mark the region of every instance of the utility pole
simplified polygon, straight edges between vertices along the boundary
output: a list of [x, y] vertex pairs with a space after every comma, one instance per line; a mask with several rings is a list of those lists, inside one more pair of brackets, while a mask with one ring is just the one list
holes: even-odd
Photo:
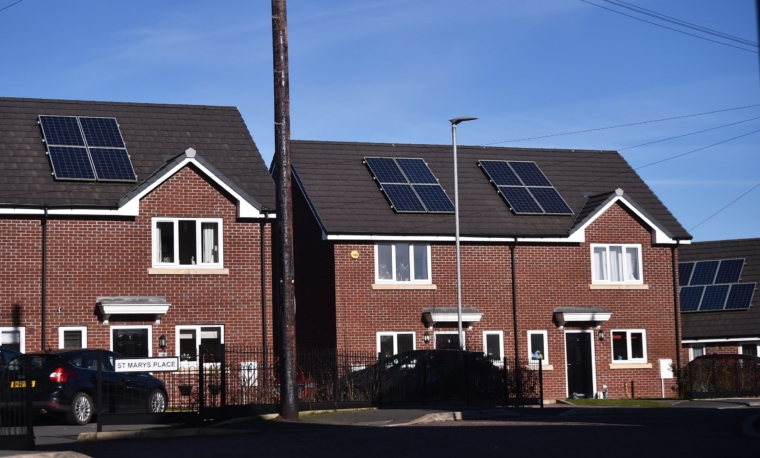
[[277, 293], [274, 311], [279, 328], [278, 336], [281, 416], [284, 420], [299, 420], [295, 337], [295, 299], [293, 278], [293, 256], [292, 196], [291, 183], [289, 78], [286, 0], [272, 0], [272, 19], [275, 119], [276, 220], [277, 224], [276, 252], [277, 264], [275, 280]]

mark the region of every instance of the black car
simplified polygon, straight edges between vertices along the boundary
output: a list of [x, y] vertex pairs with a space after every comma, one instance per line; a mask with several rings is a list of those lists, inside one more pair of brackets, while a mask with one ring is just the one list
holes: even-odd
[[[91, 349], [79, 349], [27, 354], [31, 362], [31, 373], [33, 393], [33, 408], [37, 411], [43, 411], [56, 415], [64, 415], [69, 423], [75, 425], [86, 425], [96, 413], [98, 351]], [[122, 356], [109, 351], [102, 351], [103, 356], [102, 377], [103, 412], [164, 412], [168, 403], [167, 392], [163, 382], [147, 373], [126, 373], [114, 371], [114, 361]], [[2, 383], [10, 383], [11, 390], [27, 386], [23, 369], [24, 354], [14, 358], [3, 371]]]
[[4, 347], [0, 347], [0, 370], [6, 367], [14, 357], [20, 354], [20, 352], [10, 348]]

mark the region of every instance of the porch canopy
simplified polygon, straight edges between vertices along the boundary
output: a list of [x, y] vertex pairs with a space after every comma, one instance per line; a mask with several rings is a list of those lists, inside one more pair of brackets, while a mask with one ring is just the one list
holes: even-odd
[[562, 330], [566, 325], [577, 326], [592, 326], [599, 327], [601, 323], [609, 320], [612, 314], [611, 312], [607, 312], [601, 307], [588, 307], [576, 306], [574, 307], [558, 307], [554, 308], [553, 319], [557, 326]]
[[97, 297], [97, 307], [100, 314], [103, 318], [103, 324], [108, 324], [111, 315], [153, 315], [156, 324], [160, 324], [160, 319], [168, 310], [171, 304], [167, 302], [166, 297], [158, 296], [117, 296], [113, 297]]
[[[446, 323], [449, 324], [458, 322], [458, 313], [456, 307], [440, 307], [436, 308], [423, 308], [423, 319], [429, 328], [430, 327]], [[483, 313], [478, 311], [474, 308], [468, 307], [466, 308], [462, 307], [462, 318], [463, 326], [469, 326], [480, 321]]]

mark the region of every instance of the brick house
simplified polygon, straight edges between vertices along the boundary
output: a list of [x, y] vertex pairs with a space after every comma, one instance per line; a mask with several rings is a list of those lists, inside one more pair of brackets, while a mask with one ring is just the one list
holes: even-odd
[[[692, 238], [617, 151], [600, 151], [459, 147], [459, 168], [464, 348], [498, 357], [527, 359], [539, 351], [543, 357], [546, 398], [589, 397], [606, 390], [610, 397], [629, 397], [634, 380], [636, 396], [662, 396], [659, 359], [677, 360], [677, 246]], [[291, 145], [294, 183], [294, 235], [298, 346], [334, 347], [390, 354], [412, 349], [458, 348], [453, 198], [453, 166], [450, 146], [293, 141]], [[673, 395], [672, 380], [666, 385], [665, 396]]]
[[760, 277], [760, 238], [750, 239], [699, 242], [680, 248], [679, 269], [681, 292], [682, 338], [684, 348], [688, 349], [688, 360], [706, 354], [749, 354], [758, 356], [760, 348], [760, 295], [755, 293]]
[[[1, 98], [0, 103], [0, 224], [2, 228], [0, 324], [3, 345], [25, 351], [82, 347], [112, 349], [128, 356], [182, 355], [184, 364], [194, 363], [198, 344], [234, 343], [263, 344], [265, 328], [271, 329], [271, 272], [269, 208], [274, 208], [274, 184], [237, 108], [229, 107], [137, 104]], [[167, 338], [166, 349], [157, 347], [161, 335]]]

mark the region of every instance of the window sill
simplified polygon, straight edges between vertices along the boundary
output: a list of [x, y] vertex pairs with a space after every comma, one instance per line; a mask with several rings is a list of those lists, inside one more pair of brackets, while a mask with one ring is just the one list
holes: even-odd
[[[543, 371], [550, 371], [554, 370], [554, 369], [553, 365], [548, 364], [544, 364], [546, 365], [543, 365]], [[525, 367], [529, 370], [538, 371], [538, 366], [536, 365], [528, 365]]]
[[160, 268], [152, 268], [148, 269], [148, 275], [229, 275], [229, 269], [216, 268], [208, 269], [194, 269]]
[[437, 286], [433, 284], [372, 284], [372, 289], [375, 290], [433, 290], [437, 289]]
[[593, 284], [589, 285], [589, 290], [649, 290], [649, 285], [645, 284]]
[[612, 363], [609, 365], [610, 369], [648, 369], [652, 368], [652, 363]]

